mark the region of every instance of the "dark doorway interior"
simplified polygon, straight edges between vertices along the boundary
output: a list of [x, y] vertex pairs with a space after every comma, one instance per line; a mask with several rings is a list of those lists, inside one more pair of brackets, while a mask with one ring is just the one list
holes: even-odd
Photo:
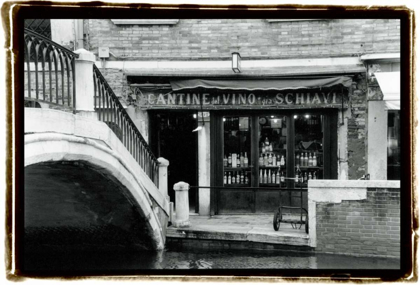
[[[197, 133], [191, 131], [196, 128], [197, 122], [193, 112], [186, 112], [174, 111], [172, 112], [154, 112], [150, 114], [150, 144], [157, 157], [163, 157], [169, 161], [168, 174], [168, 192], [170, 197], [170, 201], [175, 203], [175, 192], [173, 189], [173, 185], [178, 182], [183, 181], [188, 183], [193, 186], [198, 185], [197, 146]], [[190, 189], [189, 194], [190, 211], [194, 212], [198, 212], [198, 197], [196, 193], [196, 189]]]

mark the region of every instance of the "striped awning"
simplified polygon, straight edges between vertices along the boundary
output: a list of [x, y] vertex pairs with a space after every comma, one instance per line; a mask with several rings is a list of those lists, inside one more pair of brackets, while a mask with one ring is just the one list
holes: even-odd
[[351, 86], [352, 80], [350, 77], [342, 76], [334, 77], [310, 79], [229, 79], [221, 80], [201, 79], [171, 80], [171, 84], [172, 90], [176, 91], [180, 90], [201, 88], [227, 90], [244, 90], [248, 91], [265, 90], [282, 90], [305, 89], [309, 89], [329, 87], [340, 85], [347, 88]]

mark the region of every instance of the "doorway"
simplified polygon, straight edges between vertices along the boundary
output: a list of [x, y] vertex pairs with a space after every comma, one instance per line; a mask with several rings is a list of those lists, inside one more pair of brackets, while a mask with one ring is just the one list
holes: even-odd
[[[149, 117], [150, 119], [150, 145], [154, 153], [158, 157], [163, 157], [169, 161], [168, 172], [168, 194], [170, 197], [170, 201], [174, 203], [175, 207], [175, 192], [173, 189], [174, 184], [183, 181], [193, 186], [198, 185], [197, 137], [197, 133], [191, 131], [196, 128], [197, 124], [195, 112], [167, 111], [162, 111], [158, 112], [151, 112]], [[190, 212], [198, 213], [198, 197], [196, 189], [189, 189], [189, 198]]]

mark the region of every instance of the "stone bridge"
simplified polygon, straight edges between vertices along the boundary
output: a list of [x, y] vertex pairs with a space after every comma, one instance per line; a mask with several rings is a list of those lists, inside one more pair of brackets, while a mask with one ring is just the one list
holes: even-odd
[[25, 132], [24, 162], [25, 166], [24, 211], [25, 244], [27, 248], [44, 242], [47, 246], [68, 246], [76, 244], [89, 247], [100, 246], [123, 246], [128, 245], [147, 250], [163, 250], [165, 243], [165, 237], [169, 211], [166, 174], [167, 161], [159, 158], [159, 189], [153, 182], [107, 124], [98, 120], [95, 112], [73, 114], [68, 112], [43, 108], [25, 108], [24, 122]]

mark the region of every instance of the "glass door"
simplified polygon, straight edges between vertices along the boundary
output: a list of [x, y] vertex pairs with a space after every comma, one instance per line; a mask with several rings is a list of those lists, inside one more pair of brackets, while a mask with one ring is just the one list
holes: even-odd
[[286, 179], [287, 175], [286, 163], [288, 154], [287, 143], [287, 137], [288, 133], [287, 122], [287, 116], [281, 115], [270, 115], [266, 116], [258, 116], [258, 123], [259, 127], [258, 134], [258, 182], [260, 188], [256, 193], [256, 212], [271, 212], [279, 205], [283, 195], [278, 189], [287, 187]]

